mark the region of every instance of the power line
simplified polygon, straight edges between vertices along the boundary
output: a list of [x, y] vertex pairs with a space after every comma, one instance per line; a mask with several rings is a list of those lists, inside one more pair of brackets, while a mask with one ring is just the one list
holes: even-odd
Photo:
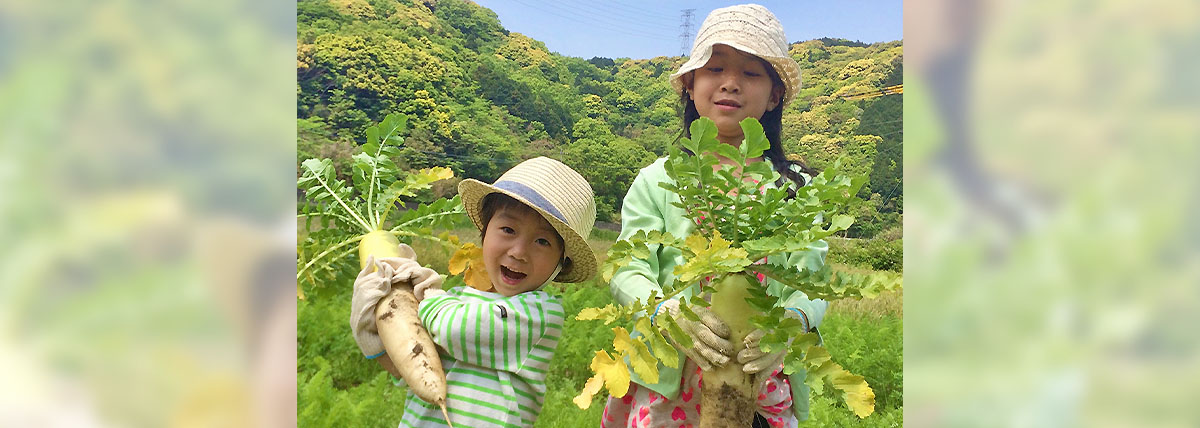
[[893, 120], [887, 121], [872, 122], [862, 123], [861, 121], [857, 128], [862, 128], [863, 126], [872, 125], [879, 125], [891, 123], [901, 122], [904, 120], [902, 119], [897, 119]]
[[[507, 159], [495, 158], [471, 155], [456, 155], [444, 153], [431, 152], [409, 147], [404, 148], [424, 154], [429, 158], [433, 160], [441, 160], [447, 158], [463, 161], [469, 161], [482, 162], [489, 161], [495, 163], [496, 166], [509, 167], [523, 161], [520, 159]], [[640, 165], [629, 168], [621, 166], [593, 165], [588, 165], [588, 169], [603, 169], [607, 171], [614, 171], [630, 169], [635, 170], [642, 168], [645, 165]], [[562, 146], [558, 146], [558, 156], [563, 157]]]
[[[632, 23], [666, 30], [670, 29], [674, 30], [672, 25], [664, 23], [663, 20], [651, 18], [647, 19], [640, 14], [626, 14], [610, 8], [601, 8], [598, 6], [610, 6], [604, 3], [582, 2], [571, 2], [571, 4], [595, 11], [595, 12], [610, 18], [614, 18], [622, 22]], [[559, 2], [560, 5], [565, 2]]]
[[[598, 14], [608, 19], [612, 19], [623, 24], [634, 24], [640, 27], [651, 27], [666, 30], [672, 30], [673, 26], [660, 20], [654, 19], [646, 19], [639, 16], [634, 16], [623, 14], [612, 9], [602, 9], [588, 2], [563, 4], [563, 2], [554, 2], [558, 6], [570, 9], [575, 12], [581, 12], [585, 16], [594, 15]], [[573, 8], [568, 6], [576, 6], [579, 8]]]
[[619, 1], [610, 1], [605, 4], [614, 6], [619, 9], [641, 16], [663, 19], [672, 19], [676, 16], [661, 13], [657, 13], [653, 10], [646, 7], [652, 5], [656, 6], [662, 3], [649, 3], [643, 1], [635, 5], [626, 5]]
[[[593, 14], [589, 13], [580, 14], [578, 10], [574, 11], [566, 11], [552, 3], [541, 6], [533, 5], [520, 0], [511, 0], [524, 6], [579, 23], [591, 25], [598, 23], [604, 24], [606, 26], [623, 32], [632, 36], [658, 40], [665, 39], [661, 33], [652, 33], [635, 28], [626, 26], [621, 23], [600, 19]], [[579, 15], [584, 15], [590, 18], [580, 18]]]
[[895, 94], [903, 94], [903, 84], [900, 84], [887, 87], [854, 94], [845, 94], [837, 96], [846, 100], [856, 100], [876, 97], [879, 96]]

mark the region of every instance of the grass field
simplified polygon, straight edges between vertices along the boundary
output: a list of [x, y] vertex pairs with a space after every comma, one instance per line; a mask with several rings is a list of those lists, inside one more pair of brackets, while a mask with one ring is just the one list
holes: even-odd
[[[317, 290], [306, 290], [308, 299], [298, 302], [298, 421], [301, 426], [394, 427], [400, 422], [406, 391], [391, 385], [387, 375], [375, 362], [364, 359], [352, 339], [349, 326], [349, 306], [353, 277]], [[876, 393], [876, 413], [861, 421], [835, 399], [813, 396], [811, 418], [801, 426], [844, 426], [889, 427], [902, 425], [903, 407], [902, 291], [894, 291], [870, 300], [833, 302], [820, 328], [827, 347], [836, 360], [852, 372], [864, 376]], [[588, 410], [580, 410], [571, 401], [591, 375], [588, 366], [595, 351], [611, 344], [611, 329], [598, 322], [575, 321], [572, 316], [583, 308], [602, 306], [612, 302], [607, 286], [595, 279], [579, 284], [553, 284], [551, 292], [562, 296], [568, 319], [547, 379], [548, 391], [541, 415], [535, 426], [570, 428], [598, 426], [606, 394], [600, 393]], [[421, 262], [444, 273], [450, 253], [432, 244], [418, 241], [412, 244], [422, 258]], [[616, 232], [596, 230], [589, 241], [602, 258], [616, 237]], [[478, 238], [475, 230], [459, 232], [462, 239]], [[840, 269], [863, 270], [855, 267], [834, 266]]]

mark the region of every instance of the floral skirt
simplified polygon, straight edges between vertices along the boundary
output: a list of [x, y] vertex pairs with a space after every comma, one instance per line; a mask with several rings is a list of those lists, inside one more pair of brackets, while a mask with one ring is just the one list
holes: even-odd
[[[688, 359], [681, 380], [679, 396], [672, 400], [641, 385], [630, 383], [630, 388], [624, 397], [619, 398], [610, 396], [605, 407], [601, 425], [604, 428], [628, 427], [632, 428], [691, 427], [698, 425], [701, 408], [700, 390], [703, 386], [701, 369]], [[792, 410], [792, 399], [789, 380], [781, 372], [780, 365], [760, 388], [757, 398], [758, 414], [764, 417], [772, 428], [795, 428], [798, 422]], [[746, 421], [746, 426], [750, 426], [752, 421]]]

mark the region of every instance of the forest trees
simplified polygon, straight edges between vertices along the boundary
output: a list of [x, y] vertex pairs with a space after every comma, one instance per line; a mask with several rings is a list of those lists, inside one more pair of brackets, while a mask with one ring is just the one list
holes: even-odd
[[[584, 173], [596, 189], [600, 219], [618, 222], [622, 197], [639, 169], [665, 154], [680, 133], [679, 98], [666, 79], [685, 58], [572, 58], [550, 51], [543, 42], [504, 29], [494, 12], [465, 0], [303, 0], [298, 2], [297, 79], [298, 159], [320, 156], [345, 165], [355, 146], [363, 144], [364, 128], [395, 112], [411, 118], [396, 163], [405, 168], [451, 167], [456, 176], [490, 181], [521, 160], [540, 155], [556, 157]], [[871, 176], [858, 198], [888, 216], [862, 216], [856, 227], [865, 228], [872, 222], [888, 222], [868, 229], [879, 231], [898, 224], [902, 210], [901, 161], [901, 95], [849, 102], [836, 96], [858, 88], [900, 83], [902, 76], [902, 42], [865, 44], [837, 39], [820, 39], [793, 43], [789, 52], [802, 66], [803, 88], [784, 114], [784, 149], [819, 168], [835, 154], [848, 155], [853, 169]], [[870, 236], [869, 230], [850, 230], [854, 236]]]

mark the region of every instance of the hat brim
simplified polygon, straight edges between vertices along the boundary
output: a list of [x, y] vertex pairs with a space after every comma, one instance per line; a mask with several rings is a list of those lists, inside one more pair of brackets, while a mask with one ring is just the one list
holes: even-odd
[[801, 88], [802, 83], [799, 65], [795, 60], [789, 57], [779, 57], [764, 55], [755, 50], [742, 45], [734, 41], [721, 41], [711, 43], [703, 47], [703, 51], [701, 55], [691, 57], [674, 73], [669, 76], [670, 83], [677, 93], [681, 93], [684, 89], [683, 76], [688, 73], [704, 66], [711, 58], [713, 47], [717, 44], [722, 44], [755, 56], [770, 63], [783, 82], [785, 87], [784, 97], [782, 106], [786, 109]]
[[585, 238], [563, 221], [517, 194], [474, 179], [466, 179], [459, 183], [459, 192], [464, 208], [468, 215], [481, 231], [484, 227], [482, 216], [482, 201], [488, 194], [497, 193], [504, 194], [521, 202], [538, 213], [547, 220], [563, 239], [565, 249], [564, 253], [572, 262], [569, 268], [565, 267], [555, 278], [554, 282], [569, 283], [580, 282], [592, 277], [597, 272], [597, 262], [595, 254], [588, 244]]

